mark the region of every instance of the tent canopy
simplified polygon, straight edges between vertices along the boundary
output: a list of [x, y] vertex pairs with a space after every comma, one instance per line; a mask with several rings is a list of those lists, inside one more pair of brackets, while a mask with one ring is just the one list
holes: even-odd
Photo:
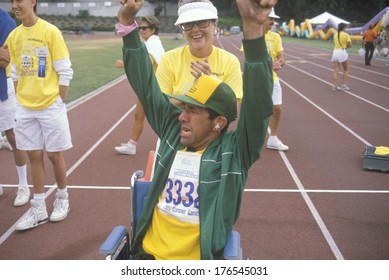
[[325, 12], [309, 20], [312, 25], [324, 24], [329, 20], [331, 20], [332, 23], [333, 21], [336, 25], [343, 22], [344, 23], [349, 24], [351, 23], [347, 21], [337, 17], [327, 12]]

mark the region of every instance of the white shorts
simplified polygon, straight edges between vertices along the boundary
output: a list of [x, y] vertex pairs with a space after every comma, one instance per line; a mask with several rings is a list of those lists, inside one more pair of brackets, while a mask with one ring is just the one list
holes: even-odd
[[71, 138], [66, 106], [60, 97], [59, 97], [52, 105], [45, 109], [41, 110], [29, 110], [18, 104], [16, 108], [16, 115], [15, 113], [16, 124], [14, 130], [16, 138], [16, 144], [18, 149], [23, 150], [45, 150], [49, 152], [57, 152], [64, 151], [72, 147]]
[[334, 49], [333, 52], [332, 56], [331, 61], [336, 62], [342, 63], [346, 61], [348, 58], [348, 54], [346, 49]]
[[282, 89], [279, 81], [278, 79], [273, 82], [273, 90], [272, 97], [273, 105], [281, 105], [282, 103]]
[[3, 131], [9, 130], [13, 128], [14, 128], [15, 123], [15, 119], [16, 99], [13, 81], [12, 82], [12, 78], [7, 78], [7, 87], [8, 99], [2, 102], [0, 102], [0, 132]]

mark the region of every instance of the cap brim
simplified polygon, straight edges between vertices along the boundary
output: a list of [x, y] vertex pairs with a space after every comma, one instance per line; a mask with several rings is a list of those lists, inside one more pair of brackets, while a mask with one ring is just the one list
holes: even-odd
[[190, 10], [184, 11], [178, 18], [174, 25], [179, 25], [185, 23], [194, 22], [204, 20], [218, 19], [218, 17], [213, 12], [205, 10], [206, 9], [192, 9]]
[[178, 100], [187, 104], [195, 106], [201, 108], [207, 108], [207, 107], [192, 98], [185, 95], [179, 95], [169, 94], [165, 94], [170, 98], [172, 98]]

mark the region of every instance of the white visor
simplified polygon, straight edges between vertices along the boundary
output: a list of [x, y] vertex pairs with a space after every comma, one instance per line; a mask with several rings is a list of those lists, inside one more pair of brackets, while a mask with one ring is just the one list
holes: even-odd
[[273, 7], [269, 15], [268, 16], [268, 17], [273, 18], [280, 19], [280, 17], [279, 16], [275, 14], [274, 8]]
[[218, 19], [217, 10], [212, 4], [201, 2], [195, 2], [193, 3], [189, 3], [182, 6], [178, 9], [178, 18], [174, 25], [179, 25], [185, 23], [194, 22], [203, 20], [214, 19]]

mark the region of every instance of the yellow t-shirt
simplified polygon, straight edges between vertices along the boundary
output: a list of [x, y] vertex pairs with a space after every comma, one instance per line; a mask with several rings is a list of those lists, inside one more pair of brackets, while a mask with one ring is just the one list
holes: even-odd
[[11, 63], [16, 65], [19, 78], [16, 91], [18, 100], [21, 105], [32, 110], [40, 110], [48, 107], [59, 97], [59, 76], [53, 66], [54, 62], [62, 59], [69, 58], [69, 53], [61, 33], [57, 27], [39, 18], [35, 25], [27, 28], [22, 25], [19, 26], [10, 33], [7, 41], [11, 58]]
[[[282, 44], [281, 38], [279, 34], [272, 31], [267, 31], [269, 32], [265, 33], [265, 39], [269, 55], [271, 56], [273, 61], [277, 58], [277, 55], [278, 53], [283, 51], [284, 50]], [[273, 80], [277, 80], [278, 78], [276, 73], [273, 69], [272, 74], [273, 72]]]
[[198, 195], [199, 175], [201, 156], [204, 151], [193, 152], [179, 151], [176, 155], [165, 186], [164, 190], [159, 197], [157, 205], [154, 208], [152, 221], [143, 240], [142, 246], [145, 252], [151, 254], [158, 260], [164, 259], [169, 260], [199, 260], [201, 256], [200, 251], [199, 199]]
[[334, 37], [334, 49], [346, 49], [347, 47], [347, 43], [350, 42], [351, 42], [350, 36], [345, 32], [340, 32], [340, 40], [338, 40], [338, 33], [335, 33], [333, 39]]
[[[280, 36], [279, 34], [272, 31], [268, 31], [265, 35], [265, 39], [269, 55], [271, 56], [273, 61], [277, 58], [278, 53], [283, 51], [282, 41]], [[273, 80], [277, 80], [279, 78], [274, 70], [272, 71], [273, 75]], [[243, 46], [242, 44], [240, 49], [243, 53]]]
[[150, 53], [149, 56], [152, 63], [154, 72], [156, 72], [156, 71], [158, 67], [158, 65], [156, 61], [152, 55]]
[[[162, 91], [166, 94], [176, 94], [183, 95], [190, 89], [194, 81], [194, 77], [190, 72], [191, 70], [190, 65], [192, 61], [205, 60], [202, 58], [197, 58], [190, 53], [188, 45], [169, 51], [161, 58], [156, 74], [157, 79]], [[208, 58], [208, 62], [211, 68], [212, 74], [229, 85], [234, 91], [238, 99], [241, 99], [243, 95], [242, 75], [240, 63], [237, 57], [230, 53], [217, 47], [213, 47], [213, 51]]]

